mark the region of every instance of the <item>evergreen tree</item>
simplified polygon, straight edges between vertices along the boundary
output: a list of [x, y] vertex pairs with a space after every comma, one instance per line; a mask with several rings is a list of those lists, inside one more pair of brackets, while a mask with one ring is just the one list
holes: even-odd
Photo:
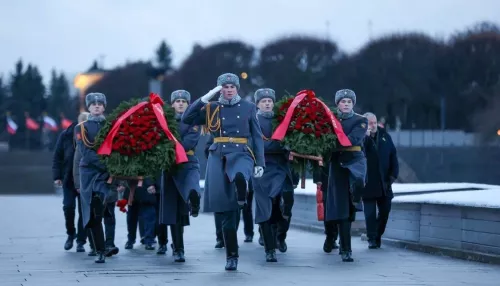
[[160, 44], [156, 51], [156, 60], [159, 66], [166, 71], [168, 71], [172, 69], [171, 65], [172, 63], [172, 54], [170, 46], [163, 40]]
[[6, 110], [7, 107], [4, 105], [6, 105], [7, 97], [7, 91], [5, 85], [4, 87], [4, 82], [2, 77], [0, 77], [0, 112], [3, 114]]
[[56, 71], [52, 70], [49, 90], [47, 111], [53, 118], [57, 118], [62, 113], [66, 115], [70, 111], [67, 109], [69, 101], [69, 89], [68, 82], [64, 74], [62, 72], [59, 76]]

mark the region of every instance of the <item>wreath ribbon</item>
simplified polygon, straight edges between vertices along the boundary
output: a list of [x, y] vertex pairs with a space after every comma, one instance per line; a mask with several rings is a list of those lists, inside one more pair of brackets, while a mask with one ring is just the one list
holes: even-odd
[[106, 137], [103, 143], [99, 148], [97, 153], [100, 155], [110, 155], [112, 151], [112, 144], [115, 137], [121, 125], [129, 116], [133, 114], [142, 107], [149, 104], [152, 106], [155, 115], [161, 127], [167, 136], [167, 138], [175, 143], [176, 163], [178, 164], [183, 163], [188, 161], [186, 153], [183, 147], [168, 128], [168, 124], [164, 116], [163, 108], [162, 107], [164, 104], [163, 100], [156, 93], [150, 93], [149, 98], [149, 102], [142, 102], [136, 105], [131, 108], [117, 119], [117, 120]]
[[[311, 90], [301, 90], [295, 97], [287, 111], [283, 121], [278, 125], [271, 138], [275, 140], [281, 141], [285, 136], [289, 126], [295, 109], [299, 104], [306, 96], [311, 95], [315, 97], [315, 93]], [[349, 139], [344, 132], [342, 126], [336, 117], [332, 113], [325, 103], [323, 103], [319, 98], [315, 98], [323, 107], [333, 127], [334, 131], [337, 136], [338, 140], [341, 145], [345, 147], [352, 146], [352, 144]]]

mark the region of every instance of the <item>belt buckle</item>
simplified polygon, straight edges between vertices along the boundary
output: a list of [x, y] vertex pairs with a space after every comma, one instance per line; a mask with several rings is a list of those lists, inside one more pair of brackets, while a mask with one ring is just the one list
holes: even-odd
[[234, 142], [234, 138], [233, 137], [229, 137], [228, 141], [230, 142], [228, 143], [233, 143]]

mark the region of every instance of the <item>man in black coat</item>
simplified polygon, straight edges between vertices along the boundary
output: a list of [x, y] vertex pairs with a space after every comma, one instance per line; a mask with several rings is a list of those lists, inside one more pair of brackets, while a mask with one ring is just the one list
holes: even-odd
[[[87, 233], [82, 224], [82, 218], [80, 200], [79, 194], [73, 178], [73, 162], [75, 150], [74, 135], [74, 129], [77, 123], [73, 123], [65, 130], [60, 133], [58, 138], [53, 156], [53, 162], [52, 167], [54, 184], [63, 188], [63, 207], [67, 237], [64, 247], [65, 250], [69, 250], [73, 247], [73, 243], [76, 238], [77, 244], [76, 252], [85, 252], [84, 245], [86, 243]], [[75, 217], [76, 201], [78, 205], [78, 212], [79, 216], [77, 224], [78, 232], [75, 227]], [[85, 120], [88, 114], [84, 112], [79, 118], [79, 122]]]
[[393, 182], [397, 179], [399, 171], [397, 152], [391, 137], [386, 130], [378, 126], [377, 117], [372, 113], [367, 113], [364, 115], [368, 120], [368, 129], [363, 146], [367, 161], [367, 183], [362, 193], [367, 234], [370, 249], [380, 248], [381, 244], [381, 238], [385, 230], [391, 208], [391, 202], [393, 197], [392, 186]]

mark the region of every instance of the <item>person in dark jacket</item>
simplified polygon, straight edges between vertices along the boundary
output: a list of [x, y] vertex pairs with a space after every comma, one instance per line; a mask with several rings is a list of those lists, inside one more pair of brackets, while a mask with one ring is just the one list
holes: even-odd
[[351, 224], [355, 219], [356, 208], [354, 204], [355, 192], [360, 186], [364, 186], [366, 175], [366, 159], [362, 149], [364, 138], [368, 127], [366, 118], [354, 112], [353, 108], [356, 103], [356, 94], [351, 89], [344, 89], [336, 92], [335, 101], [340, 113], [339, 118], [343, 130], [350, 142], [352, 146], [346, 147], [340, 146], [333, 151], [328, 164], [329, 173], [328, 178], [328, 184], [326, 192], [326, 197], [324, 205], [325, 209], [325, 222], [333, 221], [338, 224], [339, 228], [340, 251], [343, 262], [353, 262], [351, 244]]
[[399, 168], [396, 149], [391, 137], [384, 128], [378, 127], [377, 116], [372, 113], [367, 113], [364, 115], [368, 121], [368, 131], [363, 145], [365, 154], [367, 159], [367, 182], [365, 187], [362, 192], [366, 227], [368, 240], [368, 247], [372, 249], [381, 248], [381, 238], [385, 230], [391, 208], [391, 202], [393, 197], [392, 186], [393, 182], [397, 179], [399, 172]]
[[[128, 229], [127, 241], [125, 245], [125, 249], [132, 249], [136, 241], [137, 230], [139, 222], [143, 225], [140, 230], [141, 240], [142, 240], [146, 250], [155, 250], [154, 243], [156, 228], [157, 217], [156, 208], [157, 200], [156, 191], [151, 187], [154, 183], [151, 179], [145, 179], [142, 187], [136, 187], [132, 205], [128, 205], [127, 218], [127, 231]], [[124, 199], [128, 200], [130, 196], [130, 190], [128, 187], [124, 194]]]
[[[88, 93], [85, 99], [86, 105], [90, 112], [88, 120], [76, 126], [75, 134], [78, 151], [81, 152], [81, 159], [79, 164], [80, 172], [80, 192], [83, 222], [83, 226], [89, 229], [91, 237], [97, 256], [96, 263], [104, 263], [106, 256], [114, 255], [118, 253], [118, 248], [114, 247], [110, 248], [106, 245], [105, 236], [102, 224], [103, 218], [111, 217], [112, 210], [107, 207], [114, 198], [113, 193], [120, 190], [124, 186], [119, 186], [116, 190], [112, 190], [112, 186], [107, 183], [110, 175], [107, 171], [106, 167], [100, 160], [94, 148], [95, 139], [100, 129], [105, 123], [104, 111], [106, 104], [106, 98], [104, 94], [100, 93]], [[112, 217], [114, 223], [114, 214]]]
[[161, 195], [160, 200], [159, 213], [158, 217], [161, 229], [159, 234], [160, 247], [163, 246], [167, 239], [166, 235], [167, 231], [165, 227], [170, 226], [170, 230], [172, 239], [172, 249], [175, 262], [185, 262], [185, 255], [184, 232], [185, 226], [190, 226], [189, 213], [194, 217], [198, 217], [200, 206], [200, 180], [199, 161], [194, 152], [198, 143], [201, 133], [200, 125], [195, 122], [188, 124], [181, 121], [184, 112], [189, 105], [191, 100], [191, 96], [189, 92], [185, 90], [177, 90], [171, 93], [170, 100], [172, 107], [175, 111], [175, 118], [178, 123], [180, 136], [179, 140], [186, 152], [188, 161], [178, 165], [168, 171], [163, 170], [153, 189], [158, 189]]
[[254, 96], [258, 109], [257, 115], [263, 136], [266, 169], [262, 177], [258, 178], [252, 178], [254, 189], [256, 207], [255, 222], [259, 224], [260, 228], [260, 232], [263, 239], [266, 258], [266, 262], [277, 262], [276, 250], [278, 240], [282, 252], [286, 252], [286, 245], [285, 241], [286, 233], [277, 235], [273, 228], [277, 230], [277, 224], [284, 220], [288, 226], [292, 215], [292, 209], [294, 201], [294, 180], [288, 158], [289, 151], [279, 142], [271, 139], [273, 130], [272, 121], [275, 116], [273, 110], [275, 99], [275, 93], [274, 89], [264, 88], [256, 91]]
[[[328, 221], [324, 220], [324, 233], [326, 236], [323, 247], [324, 253], [331, 253], [333, 249], [339, 249], [338, 245], [336, 241], [338, 237], [338, 223], [332, 220]], [[323, 167], [319, 167], [314, 174], [313, 180], [318, 186], [320, 190], [323, 194], [323, 204], [326, 205], [327, 197], [327, 193], [329, 169], [328, 167], [329, 163], [325, 161]], [[326, 209], [325, 207], [323, 215], [326, 216]]]
[[[66, 129], [60, 133], [54, 150], [52, 167], [54, 184], [63, 188], [63, 209], [65, 220], [67, 239], [64, 245], [64, 250], [70, 250], [73, 246], [73, 242], [76, 238], [77, 245], [76, 252], [85, 252], [84, 245], [86, 243], [87, 233], [83, 227], [79, 191], [79, 182], [74, 181], [73, 172], [74, 167], [73, 162], [75, 154], [74, 130], [77, 123], [73, 123]], [[77, 201], [78, 207], [78, 212], [77, 231], [74, 224], [75, 218], [75, 213], [76, 205], [75, 200]], [[84, 122], [87, 118], [88, 112], [80, 114], [78, 122]]]

